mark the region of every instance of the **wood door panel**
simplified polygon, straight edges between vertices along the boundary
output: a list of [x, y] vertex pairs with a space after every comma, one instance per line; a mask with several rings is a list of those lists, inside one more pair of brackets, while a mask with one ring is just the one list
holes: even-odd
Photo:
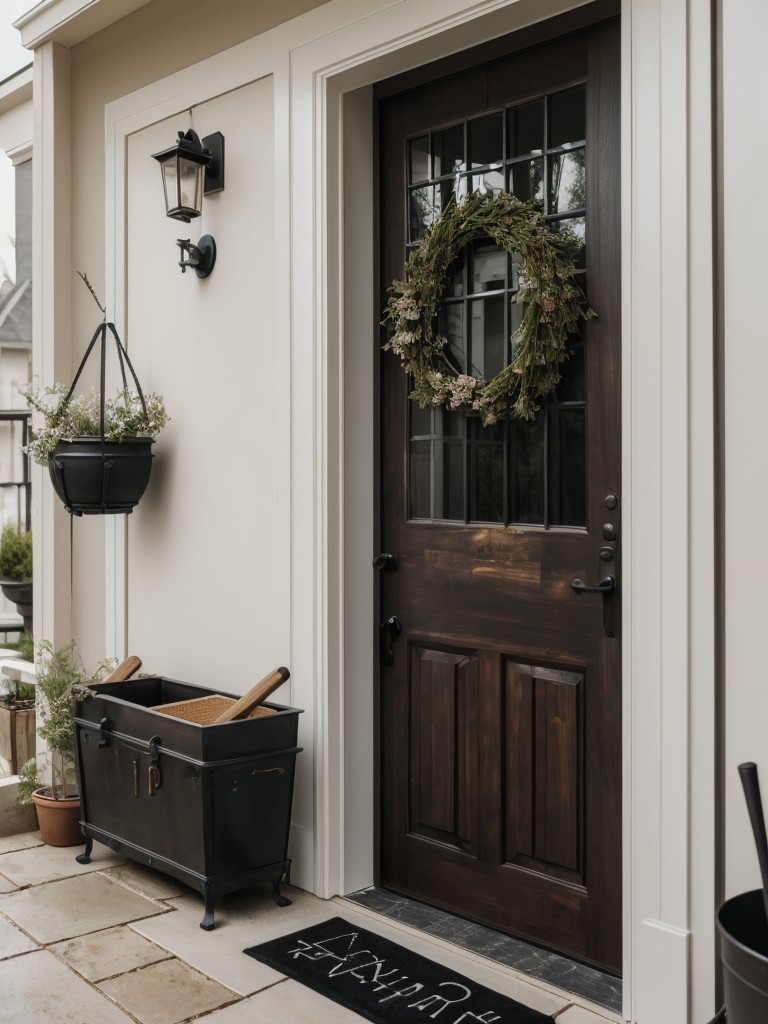
[[583, 673], [549, 669], [508, 661], [506, 666], [508, 755], [507, 760], [507, 861], [536, 869], [583, 886], [583, 760], [584, 756], [583, 707], [585, 680]]
[[[514, 105], [543, 97], [540, 109], [548, 112], [559, 89], [582, 97], [587, 140], [572, 138], [586, 154], [586, 280], [589, 300], [599, 314], [585, 328], [583, 422], [586, 505], [582, 520], [542, 519], [542, 523], [584, 522], [577, 527], [509, 525], [409, 518], [409, 426], [406, 377], [390, 352], [380, 357], [381, 550], [394, 553], [398, 569], [380, 578], [381, 618], [396, 614], [402, 624], [392, 667], [382, 668], [380, 683], [380, 884], [486, 924], [615, 970], [621, 968], [621, 698], [619, 641], [603, 633], [603, 596], [572, 591], [573, 579], [596, 583], [608, 572], [618, 578], [618, 543], [603, 536], [606, 522], [619, 537], [620, 511], [604, 497], [620, 493], [620, 339], [618, 134], [618, 23], [612, 21], [508, 57], [495, 57], [491, 63], [413, 88], [399, 96], [389, 83], [387, 99], [380, 104], [381, 196], [381, 308], [391, 279], [401, 277], [406, 250], [407, 139], [465, 121], [465, 139], [471, 140], [473, 119], [509, 109], [503, 124], [512, 125]], [[560, 151], [554, 146], [539, 157], [551, 171]], [[507, 172], [519, 157], [506, 151]]]
[[414, 643], [411, 650], [410, 695], [411, 704], [410, 747], [410, 832], [464, 849], [472, 849], [476, 836], [477, 799], [478, 653], [448, 651]]
[[[409, 770], [410, 810], [409, 834], [445, 844], [489, 862], [514, 864], [584, 886], [584, 713], [585, 673], [525, 664], [492, 650], [480, 658], [478, 653], [443, 649], [417, 641], [410, 645], [410, 677]], [[507, 796], [502, 807], [498, 776], [500, 765]]]
[[[439, 847], [435, 849], [423, 840], [408, 837], [409, 871], [407, 884], [398, 885], [398, 890], [457, 914], [477, 920], [502, 931], [507, 931], [510, 905], [515, 907], [515, 935], [539, 943], [541, 939], [541, 914], [543, 904], [548, 908], [547, 945], [556, 948], [568, 948], [573, 955], [585, 959], [594, 959], [592, 948], [593, 935], [586, 933], [579, 923], [589, 916], [589, 896], [579, 887], [560, 884], [553, 899], [550, 883], [545, 877], [506, 865], [484, 864], [473, 860], [470, 868], [466, 854]], [[608, 954], [607, 937], [597, 935], [597, 942]]]
[[[460, 578], [447, 572], [438, 575], [414, 573], [412, 582], [403, 565], [404, 588], [397, 606], [398, 615], [412, 635], [426, 634], [442, 643], [452, 644], [458, 641], [475, 646], [494, 646], [516, 652], [521, 659], [533, 654], [537, 660], [561, 660], [562, 645], [553, 640], [553, 633], [564, 630], [573, 636], [568, 649], [569, 659], [583, 660], [589, 648], [589, 634], [596, 628], [602, 628], [602, 598], [598, 595], [575, 595], [567, 582], [576, 575], [568, 573], [564, 584], [553, 577], [550, 588], [544, 592], [549, 601], [541, 600], [542, 590], [532, 583], [483, 576], [479, 582], [471, 573], [467, 578]], [[457, 633], [456, 609], [462, 609], [460, 628]], [[477, 604], [477, 594], [482, 586], [483, 603]], [[563, 607], [550, 607], [559, 599]], [[541, 613], [531, 621], [534, 610]], [[427, 607], [429, 611], [428, 621], [425, 616]]]
[[[424, 586], [442, 586], [469, 573], [476, 582], [480, 576], [492, 583], [497, 580], [507, 585], [540, 588], [543, 597], [562, 596], [570, 579], [590, 577], [601, 571], [601, 563], [597, 549], [592, 545], [585, 547], [586, 531], [555, 536], [542, 530], [502, 529], [480, 525], [461, 526], [424, 524], [408, 521], [398, 530], [399, 572], [409, 574], [413, 582], [421, 581]], [[602, 569], [607, 572], [608, 568], [602, 562]]]

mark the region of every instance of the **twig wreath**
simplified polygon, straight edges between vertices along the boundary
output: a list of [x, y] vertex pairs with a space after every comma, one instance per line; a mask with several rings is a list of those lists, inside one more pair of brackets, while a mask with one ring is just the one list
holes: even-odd
[[[459, 202], [451, 201], [406, 262], [403, 280], [395, 280], [389, 288], [390, 295], [382, 324], [391, 325], [391, 333], [384, 347], [399, 356], [404, 369], [412, 378], [413, 389], [410, 395], [422, 408], [443, 405], [471, 416], [479, 416], [484, 426], [504, 419], [533, 419], [539, 407], [538, 400], [553, 390], [561, 378], [560, 366], [568, 358], [567, 335], [577, 331], [579, 322], [594, 316], [581, 289], [573, 282], [574, 260], [578, 242], [569, 232], [553, 233], [535, 207], [509, 194], [471, 192]], [[449, 270], [465, 244], [487, 236], [507, 253], [519, 257], [517, 301], [527, 305], [520, 325], [511, 338], [511, 362], [498, 374], [488, 381], [456, 371], [446, 355], [447, 339], [435, 329]]]

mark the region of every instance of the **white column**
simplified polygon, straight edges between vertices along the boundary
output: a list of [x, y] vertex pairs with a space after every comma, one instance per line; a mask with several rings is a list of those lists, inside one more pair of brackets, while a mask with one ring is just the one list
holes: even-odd
[[[35, 385], [48, 385], [57, 380], [66, 381], [71, 371], [71, 135], [70, 112], [70, 51], [49, 41], [34, 52], [33, 259], [33, 378]], [[46, 469], [34, 465], [32, 476], [32, 519], [34, 543], [34, 620], [36, 636], [48, 638], [58, 646], [72, 639], [70, 572], [69, 518], [53, 491]]]
[[714, 1012], [715, 749], [714, 394], [712, 156], [712, 104], [709, 0], [627, 0], [624, 5], [624, 247], [625, 553], [625, 764], [628, 775], [625, 810], [625, 880], [630, 918], [626, 933], [631, 983], [625, 1005], [632, 1008], [632, 1020], [671, 1024], [707, 1020]]

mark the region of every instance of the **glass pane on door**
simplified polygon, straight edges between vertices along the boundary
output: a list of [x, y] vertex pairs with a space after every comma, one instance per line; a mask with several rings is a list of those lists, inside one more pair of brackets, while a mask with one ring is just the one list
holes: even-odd
[[[583, 337], [573, 336], [558, 389], [541, 400], [541, 409], [533, 422], [504, 422], [488, 427], [443, 408], [420, 410], [410, 402], [409, 516], [418, 519], [541, 526], [547, 528], [585, 528], [586, 520], [585, 348]], [[574, 240], [578, 282], [586, 290], [586, 111], [584, 86], [580, 85], [416, 137], [407, 142], [409, 241], [411, 247], [423, 238], [451, 197], [459, 199], [469, 188], [490, 191], [503, 187], [539, 209], [553, 231], [569, 233]], [[475, 239], [454, 265], [445, 287], [438, 328], [447, 339], [445, 358], [454, 371], [489, 381], [508, 363], [526, 306], [516, 302], [518, 263], [490, 240]]]

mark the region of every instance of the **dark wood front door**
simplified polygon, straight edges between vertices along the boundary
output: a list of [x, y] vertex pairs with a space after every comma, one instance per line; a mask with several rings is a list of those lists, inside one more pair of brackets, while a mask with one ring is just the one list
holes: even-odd
[[[407, 381], [391, 351], [381, 356], [381, 551], [394, 555], [398, 567], [380, 573], [380, 619], [397, 618], [402, 628], [380, 673], [380, 883], [386, 887], [607, 968], [621, 969], [620, 540], [619, 76], [618, 22], [608, 22], [523, 51], [491, 61], [379, 101], [382, 295], [449, 196], [471, 190], [504, 188], [538, 205], [554, 230], [570, 229], [583, 241], [578, 275], [597, 316], [573, 339], [563, 381], [533, 421], [487, 426], [442, 409], [423, 411], [407, 399]], [[503, 364], [519, 310], [514, 261], [479, 239], [465, 255], [446, 291], [441, 315], [454, 360], [468, 373]], [[615, 594], [575, 592], [573, 580], [593, 586], [609, 575], [617, 580]]]

